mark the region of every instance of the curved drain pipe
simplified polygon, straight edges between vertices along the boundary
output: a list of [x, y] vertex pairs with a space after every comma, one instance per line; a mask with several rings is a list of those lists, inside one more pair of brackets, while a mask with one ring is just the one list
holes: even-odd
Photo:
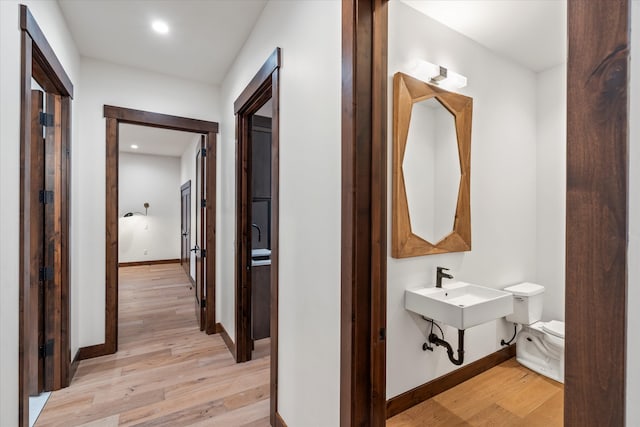
[[449, 359], [454, 365], [460, 365], [463, 363], [464, 355], [464, 330], [458, 329], [458, 348], [457, 352], [458, 356], [457, 360], [454, 356], [454, 352], [451, 346], [448, 342], [444, 340], [439, 338], [436, 334], [432, 333], [428, 336], [428, 341], [438, 346], [442, 346], [446, 348]]

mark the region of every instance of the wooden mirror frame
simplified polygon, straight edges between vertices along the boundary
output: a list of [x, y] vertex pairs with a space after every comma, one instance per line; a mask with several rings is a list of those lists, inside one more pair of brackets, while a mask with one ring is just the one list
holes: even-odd
[[[393, 113], [392, 218], [392, 257], [402, 258], [443, 253], [471, 251], [470, 185], [470, 162], [472, 107], [472, 98], [445, 90], [412, 77], [400, 72], [394, 74]], [[460, 182], [453, 230], [435, 245], [412, 232], [404, 175], [402, 169], [413, 105], [434, 97], [454, 116], [460, 165]]]

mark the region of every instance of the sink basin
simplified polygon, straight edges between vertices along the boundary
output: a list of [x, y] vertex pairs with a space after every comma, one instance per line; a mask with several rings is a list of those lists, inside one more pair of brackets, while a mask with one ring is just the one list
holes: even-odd
[[251, 266], [255, 267], [260, 266], [271, 265], [271, 258], [270, 260], [271, 253], [271, 249], [252, 249], [252, 254]]
[[405, 308], [427, 318], [439, 321], [462, 330], [509, 315], [513, 312], [513, 294], [503, 291], [463, 282], [453, 282], [438, 288], [433, 287], [405, 290]]
[[259, 249], [252, 249], [251, 253], [252, 257], [253, 258], [255, 258], [270, 257], [271, 253], [271, 249], [261, 248]]

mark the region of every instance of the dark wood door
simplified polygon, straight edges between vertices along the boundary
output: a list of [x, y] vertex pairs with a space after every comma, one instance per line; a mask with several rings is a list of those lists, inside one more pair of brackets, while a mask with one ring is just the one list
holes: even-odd
[[63, 326], [63, 321], [60, 310], [60, 301], [67, 296], [62, 294], [62, 265], [61, 261], [62, 249], [62, 217], [60, 212], [63, 201], [62, 196], [63, 192], [62, 183], [56, 176], [63, 168], [63, 164], [66, 160], [66, 150], [63, 150], [62, 129], [62, 96], [47, 93], [46, 98], [45, 155], [43, 207], [44, 205], [44, 217], [43, 266], [45, 271], [42, 276], [43, 280], [44, 316], [43, 322], [44, 334], [44, 343], [40, 350], [41, 358], [44, 353], [44, 389], [48, 391], [60, 388], [62, 384], [62, 372], [58, 369], [62, 356], [62, 343], [56, 339], [56, 334]]
[[206, 303], [205, 284], [207, 279], [206, 274], [206, 264], [204, 259], [206, 256], [206, 228], [207, 224], [206, 211], [206, 164], [205, 160], [206, 154], [206, 139], [204, 135], [201, 138], [200, 148], [196, 154], [196, 174], [195, 192], [197, 201], [196, 206], [195, 230], [196, 238], [196, 246], [194, 247], [196, 266], [195, 307], [196, 317], [201, 330], [205, 330], [206, 314]]
[[62, 372], [55, 368], [61, 364], [61, 342], [55, 339], [55, 332], [63, 326], [60, 309], [56, 303], [62, 299], [61, 277], [62, 271], [62, 219], [61, 212], [63, 188], [61, 180], [56, 180], [57, 171], [62, 170], [66, 155], [63, 149], [61, 124], [62, 112], [62, 99], [59, 95], [47, 94], [40, 90], [32, 90], [31, 142], [30, 147], [30, 217], [30, 274], [28, 311], [30, 319], [26, 336], [26, 347], [28, 362], [28, 390], [30, 395], [37, 395], [44, 391], [48, 391], [60, 388], [62, 381]]
[[186, 274], [190, 276], [191, 238], [191, 182], [190, 180], [181, 186], [181, 261], [180, 261]]
[[31, 320], [26, 341], [28, 363], [29, 393], [33, 397], [44, 391], [44, 356], [40, 350], [44, 345], [44, 276], [40, 274], [40, 270], [44, 263], [44, 205], [41, 201], [41, 192], [44, 188], [45, 143], [41, 118], [44, 108], [44, 92], [37, 90], [32, 90], [31, 145], [31, 180], [30, 215], [31, 222], [30, 233], [31, 244], [30, 275], [30, 303], [28, 308]]

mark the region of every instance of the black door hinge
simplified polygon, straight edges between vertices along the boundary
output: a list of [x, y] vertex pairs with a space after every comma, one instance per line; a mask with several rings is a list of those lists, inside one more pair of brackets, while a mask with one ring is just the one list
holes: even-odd
[[386, 329], [384, 328], [380, 328], [379, 333], [379, 339], [380, 341], [384, 341], [386, 338]]
[[204, 148], [201, 148], [201, 155], [202, 157], [206, 157], [207, 153], [207, 151], [206, 147], [202, 147]]
[[202, 308], [206, 308], [206, 301], [205, 299], [201, 299], [200, 302], [200, 307]]
[[201, 249], [200, 252], [202, 258], [206, 257], [206, 249]]
[[199, 207], [203, 208], [206, 208], [206, 199], [201, 199], [201, 206]]
[[54, 352], [54, 340], [49, 340], [45, 343], [46, 344], [39, 347], [39, 357], [42, 358], [53, 356]]
[[53, 268], [51, 267], [41, 267], [39, 270], [39, 280], [40, 282], [53, 280], [54, 276]]
[[47, 127], [52, 127], [54, 124], [54, 118], [53, 114], [41, 112], [39, 114], [39, 121], [40, 125]]
[[50, 204], [54, 202], [54, 192], [52, 191], [44, 190], [40, 190], [39, 193], [39, 202], [43, 204]]

